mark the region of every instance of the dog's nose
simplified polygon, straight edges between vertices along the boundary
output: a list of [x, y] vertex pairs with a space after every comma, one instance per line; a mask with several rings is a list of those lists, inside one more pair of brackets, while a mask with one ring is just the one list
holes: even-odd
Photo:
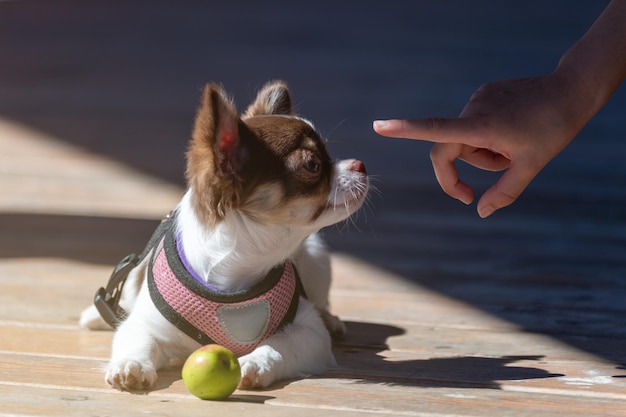
[[349, 169], [352, 171], [355, 171], [364, 174], [366, 174], [366, 169], [364, 164], [359, 160], [354, 160], [350, 165]]

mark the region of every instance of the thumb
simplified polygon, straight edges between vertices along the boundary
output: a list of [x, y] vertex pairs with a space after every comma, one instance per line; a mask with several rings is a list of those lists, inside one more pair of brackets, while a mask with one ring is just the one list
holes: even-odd
[[472, 118], [442, 118], [434, 117], [423, 119], [403, 119], [377, 120], [373, 122], [373, 128], [379, 135], [390, 137], [416, 139], [442, 143], [460, 143], [475, 146], [475, 142], [480, 136], [476, 133], [477, 127]]
[[532, 179], [535, 177], [536, 173], [529, 170], [525, 167], [518, 164], [512, 164], [510, 168], [502, 175], [498, 181], [483, 194], [477, 204], [478, 213], [481, 218], [485, 218], [489, 216], [498, 209], [505, 207], [513, 203], [526, 188]]

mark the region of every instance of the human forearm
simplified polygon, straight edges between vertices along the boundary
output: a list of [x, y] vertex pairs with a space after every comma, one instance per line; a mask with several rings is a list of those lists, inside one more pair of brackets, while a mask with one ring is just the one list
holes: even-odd
[[563, 55], [554, 74], [567, 84], [571, 94], [570, 103], [581, 127], [604, 105], [626, 77], [626, 0], [613, 0], [583, 37]]

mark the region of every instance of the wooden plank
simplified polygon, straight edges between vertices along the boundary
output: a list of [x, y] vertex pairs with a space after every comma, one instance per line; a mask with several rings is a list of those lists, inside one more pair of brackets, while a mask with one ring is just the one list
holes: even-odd
[[[238, 391], [235, 397], [261, 395], [265, 404], [301, 409], [336, 410], [401, 415], [456, 415], [479, 416], [492, 415], [543, 416], [556, 415], [559, 410], [568, 409], [568, 416], [596, 416], [619, 415], [626, 410], [624, 391], [617, 393], [604, 393], [568, 390], [534, 390], [512, 386], [462, 386], [432, 379], [422, 379], [413, 377], [406, 379], [396, 376], [389, 380], [347, 378], [331, 374], [326, 376], [289, 382], [268, 390], [257, 392]], [[131, 404], [137, 396], [119, 393], [107, 387], [100, 373], [94, 372], [103, 362], [71, 358], [52, 358], [24, 355], [0, 354], [0, 385], [19, 387], [25, 392], [31, 388], [62, 390], [73, 396], [85, 396], [81, 392], [115, 395], [125, 403], [131, 398]], [[155, 389], [142, 398], [152, 398], [154, 402], [178, 399], [193, 399], [181, 383], [179, 367], [161, 373]]]
[[[189, 417], [213, 415], [221, 416], [236, 415], [252, 415], [260, 417], [292, 417], [296, 415], [304, 417], [320, 417], [320, 408], [282, 406], [277, 403], [270, 407], [266, 402], [274, 397], [261, 393], [252, 392], [234, 395], [226, 401], [202, 401], [189, 395], [172, 395], [160, 397], [122, 393], [112, 390], [103, 391], [82, 389], [72, 390], [47, 387], [43, 384], [25, 385], [9, 385], [0, 383], [0, 416], [80, 417], [94, 415], [105, 417], [134, 416], [153, 415], [171, 417], [184, 415]], [[332, 415], [339, 417], [362, 417], [362, 413], [348, 410], [333, 410]], [[379, 413], [380, 417], [393, 416], [393, 414]]]
[[436, 295], [425, 290], [421, 292], [416, 291], [400, 293], [391, 293], [362, 290], [358, 292], [333, 290], [331, 300], [332, 311], [340, 317], [352, 321], [381, 322], [403, 326], [409, 324], [419, 324], [423, 326], [442, 326], [463, 329], [476, 329], [487, 330], [491, 329], [512, 331], [518, 328], [515, 324], [510, 323], [460, 302]]
[[106, 362], [99, 360], [65, 357], [57, 357], [37, 355], [23, 355], [11, 353], [1, 353], [0, 358], [0, 380], [14, 384], [36, 384], [43, 383], [47, 385], [69, 389], [77, 389], [81, 387], [93, 389], [101, 389], [106, 387], [101, 369]]
[[0, 319], [5, 320], [73, 325], [77, 323], [81, 310], [92, 302], [96, 289], [105, 283], [111, 270], [110, 266], [105, 267], [60, 259], [35, 259], [21, 258], [0, 260], [0, 284], [4, 290], [0, 292]]
[[483, 388], [433, 387], [416, 385], [404, 381], [364, 382], [337, 378], [323, 380], [323, 385], [313, 379], [301, 380], [288, 385], [270, 404], [290, 404], [291, 406], [322, 403], [324, 408], [329, 410], [349, 408], [367, 413], [386, 412], [392, 411], [395, 415], [456, 416], [496, 416], [537, 417], [562, 415], [565, 409], [568, 416], [595, 417], [618, 416], [626, 414], [626, 406], [622, 397], [592, 399], [582, 396], [561, 395], [556, 393], [532, 393]]
[[35, 323], [17, 322], [6, 322], [0, 321], [0, 352], [47, 356], [63, 356], [107, 361], [110, 356], [113, 331], [90, 331], [72, 326], [44, 325]]
[[175, 207], [182, 195], [181, 187], [146, 175], [114, 161], [66, 144], [47, 134], [7, 120], [0, 118], [0, 147], [4, 150], [0, 156], [0, 193], [3, 197], [0, 201], [0, 210], [40, 213], [76, 214], [83, 215], [94, 214], [99, 215], [158, 219]]

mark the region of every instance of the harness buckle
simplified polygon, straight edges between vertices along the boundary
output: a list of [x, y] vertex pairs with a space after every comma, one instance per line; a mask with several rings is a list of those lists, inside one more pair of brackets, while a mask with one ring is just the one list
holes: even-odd
[[134, 253], [125, 257], [115, 268], [107, 284], [106, 289], [101, 287], [96, 293], [94, 299], [94, 304], [101, 316], [111, 327], [116, 328], [126, 318], [127, 313], [119, 304], [124, 284], [131, 270], [139, 264], [139, 257]]

